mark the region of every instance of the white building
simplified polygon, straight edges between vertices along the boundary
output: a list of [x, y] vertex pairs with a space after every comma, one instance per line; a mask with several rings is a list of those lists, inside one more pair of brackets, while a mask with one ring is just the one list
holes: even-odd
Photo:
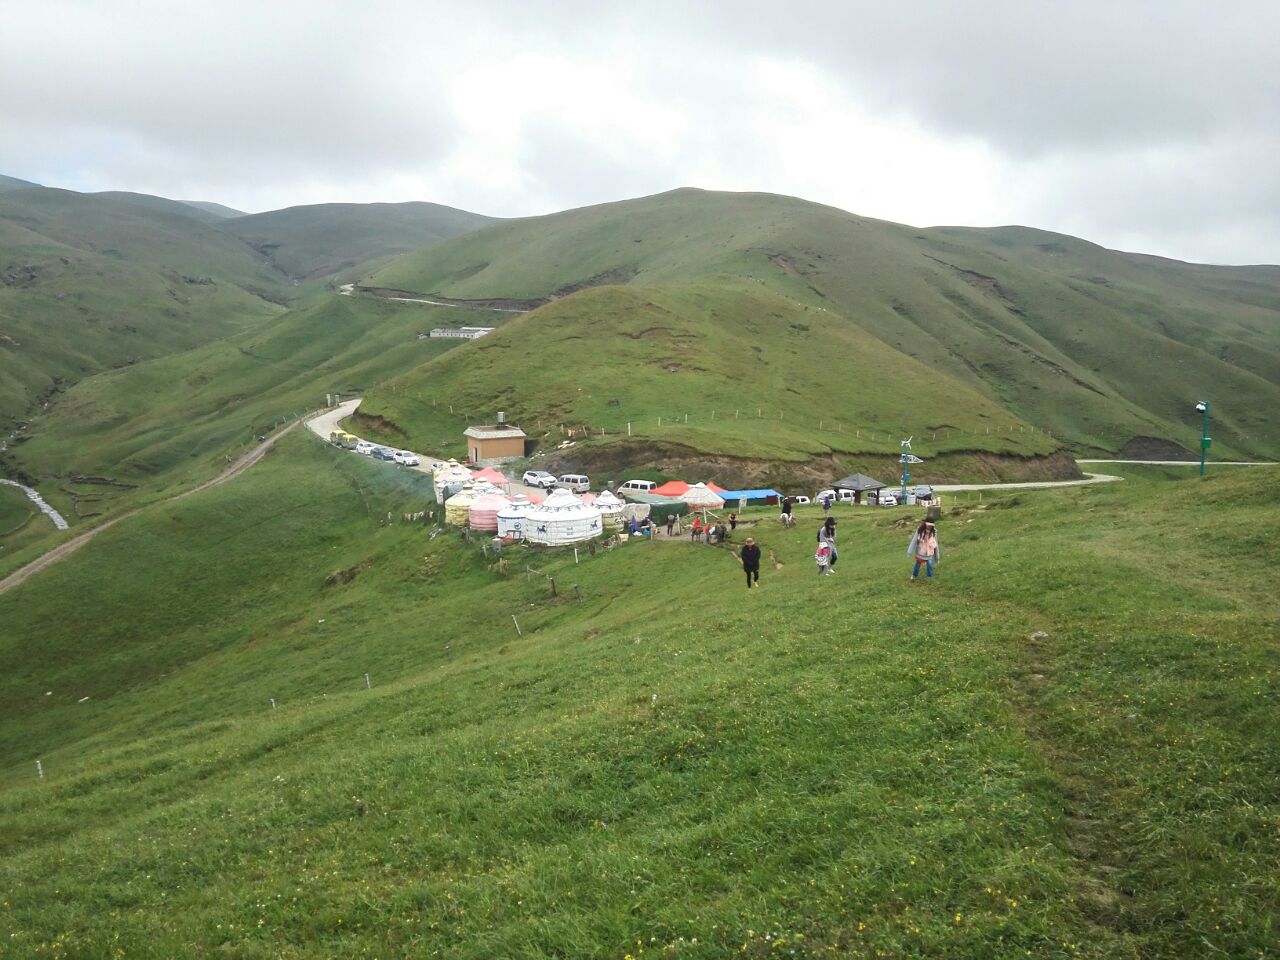
[[454, 328], [433, 328], [430, 332], [430, 338], [457, 338], [473, 340], [492, 332], [495, 327], [477, 327], [466, 326]]

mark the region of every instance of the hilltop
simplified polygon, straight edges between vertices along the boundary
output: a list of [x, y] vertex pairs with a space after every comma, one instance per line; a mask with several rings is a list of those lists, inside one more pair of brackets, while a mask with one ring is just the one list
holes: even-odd
[[288, 277], [303, 280], [322, 278], [347, 279], [368, 271], [397, 254], [414, 251], [493, 222], [493, 218], [433, 203], [410, 202], [406, 203], [335, 203], [292, 207], [265, 213], [224, 218], [223, 229], [245, 240]]
[[[687, 284], [756, 284], [763, 300], [739, 316], [768, 317], [779, 297], [819, 318], [809, 339], [814, 363], [792, 387], [809, 396], [842, 376], [838, 367], [821, 364], [830, 331], [854, 327], [918, 365], [892, 395], [880, 389], [860, 395], [854, 411], [838, 410], [840, 416], [888, 407], [922, 388], [921, 376], [958, 398], [944, 415], [919, 407], [920, 418], [884, 424], [917, 429], [977, 413], [968, 398], [976, 394], [1001, 407], [1010, 421], [1044, 429], [1080, 450], [1114, 452], [1143, 437], [1194, 449], [1198, 426], [1191, 405], [1202, 396], [1214, 399], [1215, 452], [1270, 456], [1280, 450], [1266, 411], [1280, 406], [1280, 267], [1206, 267], [1111, 251], [1074, 238], [1024, 228], [922, 229], [859, 217], [833, 208], [781, 196], [680, 190], [661, 195], [495, 224], [393, 261], [361, 282], [367, 288], [481, 301], [501, 298], [544, 306], [519, 321], [546, 368], [577, 369], [585, 359], [577, 343], [558, 335], [553, 312], [594, 286], [659, 288]], [[634, 363], [610, 370], [621, 412], [628, 412], [628, 394], [657, 391], [660, 368]], [[527, 407], [522, 416], [591, 423], [591, 413], [571, 394], [553, 406]], [[492, 381], [521, 392], [523, 354], [511, 349], [506, 369], [487, 364]], [[368, 398], [364, 410], [399, 425], [396, 402], [381, 390]], [[787, 336], [787, 325], [762, 325], [755, 341], [767, 356]], [[616, 337], [595, 344], [595, 361], [606, 364], [622, 343]], [[449, 370], [486, 349], [479, 341], [448, 357]], [[648, 405], [630, 404], [636, 419], [663, 412]], [[791, 400], [774, 390], [765, 394], [777, 407], [789, 408]], [[425, 367], [419, 375], [424, 382], [437, 374]]]

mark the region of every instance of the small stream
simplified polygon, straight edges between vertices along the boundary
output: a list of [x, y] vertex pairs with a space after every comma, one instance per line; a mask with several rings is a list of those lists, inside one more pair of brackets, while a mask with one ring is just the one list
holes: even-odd
[[25, 494], [53, 523], [58, 530], [64, 530], [69, 529], [69, 525], [58, 511], [51, 507], [39, 494], [36, 490], [12, 480], [0, 478], [0, 484], [12, 486], [21, 489]]

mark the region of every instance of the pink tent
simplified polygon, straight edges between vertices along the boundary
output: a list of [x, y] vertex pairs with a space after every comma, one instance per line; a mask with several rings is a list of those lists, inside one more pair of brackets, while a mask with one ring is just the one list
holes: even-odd
[[496, 485], [505, 485], [511, 482], [509, 478], [500, 472], [490, 467], [484, 467], [473, 474], [472, 480], [483, 480]]
[[468, 516], [468, 525], [472, 530], [496, 532], [498, 528], [497, 515], [499, 511], [509, 506], [511, 502], [508, 498], [497, 493], [489, 493], [478, 498], [470, 504]]

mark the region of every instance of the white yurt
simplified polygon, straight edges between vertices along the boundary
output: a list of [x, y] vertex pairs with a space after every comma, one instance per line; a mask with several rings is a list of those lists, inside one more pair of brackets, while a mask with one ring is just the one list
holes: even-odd
[[449, 496], [446, 487], [459, 487], [472, 479], [471, 471], [456, 461], [452, 459], [433, 472], [433, 482], [437, 503], [445, 503]]
[[508, 504], [499, 510], [496, 515], [497, 531], [498, 536], [504, 538], [519, 539], [523, 538], [524, 523], [526, 515], [534, 506], [527, 497], [522, 494], [517, 494], [509, 499]]
[[617, 529], [621, 527], [625, 510], [627, 505], [609, 490], [605, 490], [596, 496], [591, 504], [601, 512], [604, 527], [608, 529]]
[[466, 526], [469, 519], [469, 510], [472, 503], [482, 495], [483, 491], [478, 491], [473, 483], [467, 481], [460, 490], [445, 501], [444, 522], [456, 526]]
[[527, 541], [548, 545], [562, 545], [593, 539], [601, 534], [603, 526], [601, 511], [594, 506], [585, 504], [566, 489], [555, 489], [543, 503], [532, 508], [526, 514], [524, 520], [524, 536]]
[[491, 490], [477, 497], [471, 504], [468, 511], [468, 525], [472, 530], [494, 532], [498, 530], [498, 513], [510, 503], [509, 498], [499, 492]]
[[679, 499], [689, 504], [692, 509], [719, 509], [724, 507], [724, 500], [711, 490], [703, 483], [698, 483], [691, 486], [685, 493], [680, 495]]

